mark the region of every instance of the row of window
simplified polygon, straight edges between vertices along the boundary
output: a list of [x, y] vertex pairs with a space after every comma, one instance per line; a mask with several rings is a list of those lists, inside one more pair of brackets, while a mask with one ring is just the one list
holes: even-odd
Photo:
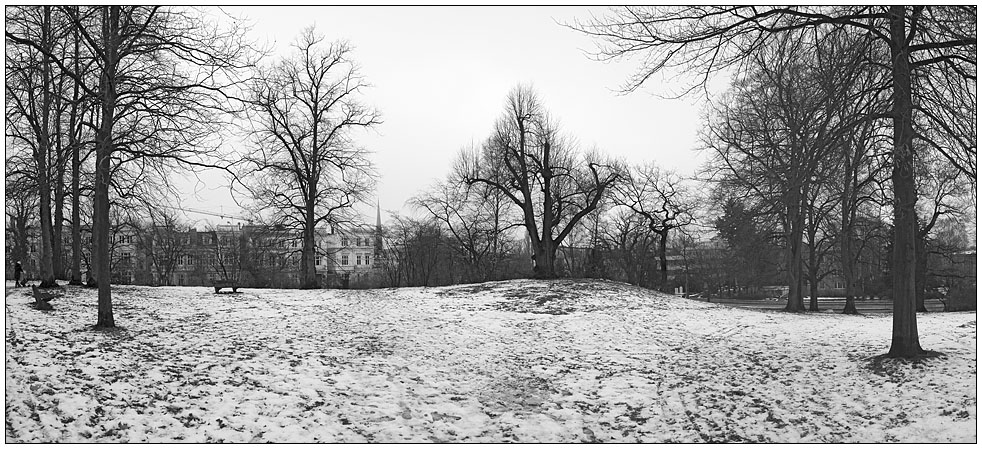
[[132, 244], [134, 239], [134, 235], [112, 235], [110, 238], [112, 244]]
[[[356, 253], [355, 256], [355, 265], [371, 265], [371, 253]], [[350, 261], [349, 254], [342, 254], [340, 262], [342, 266], [348, 266]]]
[[[367, 237], [364, 238], [360, 237], [356, 237], [355, 242], [355, 247], [367, 246], [371, 246], [370, 239]], [[341, 247], [348, 247], [350, 244], [350, 240], [346, 237], [342, 237], [341, 242]]]

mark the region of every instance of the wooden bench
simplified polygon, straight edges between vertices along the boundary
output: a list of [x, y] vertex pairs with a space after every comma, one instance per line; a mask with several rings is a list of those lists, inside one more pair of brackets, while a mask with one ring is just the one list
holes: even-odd
[[35, 307], [39, 310], [53, 310], [53, 308], [50, 304], [50, 301], [60, 295], [45, 291], [39, 289], [36, 285], [32, 285], [32, 292], [35, 299]]
[[216, 280], [212, 282], [216, 294], [219, 293], [222, 288], [231, 288], [233, 292], [237, 292], [238, 284], [237, 286], [237, 281], [229, 280]]

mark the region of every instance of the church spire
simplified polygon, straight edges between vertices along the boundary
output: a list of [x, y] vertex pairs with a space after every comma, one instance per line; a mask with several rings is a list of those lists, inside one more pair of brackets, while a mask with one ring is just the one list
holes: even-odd
[[377, 215], [375, 235], [374, 256], [377, 259], [382, 256], [382, 227], [380, 207], [380, 204], [377, 198]]
[[376, 231], [379, 232], [381, 231], [381, 221], [380, 204], [377, 198], [377, 214]]

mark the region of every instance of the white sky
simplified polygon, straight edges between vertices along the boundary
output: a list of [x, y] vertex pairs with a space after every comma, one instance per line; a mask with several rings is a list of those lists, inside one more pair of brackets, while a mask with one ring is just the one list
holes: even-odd
[[[649, 161], [690, 175], [704, 159], [695, 149], [701, 106], [697, 97], [669, 101], [658, 96], [670, 94], [671, 87], [661, 83], [649, 83], [645, 90], [625, 95], [615, 92], [636, 68], [637, 61], [604, 64], [590, 59], [584, 51], [594, 49], [594, 40], [556, 23], [589, 18], [590, 12], [604, 13], [605, 7], [404, 7], [260, 6], [254, 7], [223, 7], [226, 12], [253, 22], [253, 38], [270, 43], [277, 52], [285, 51], [303, 28], [313, 23], [327, 41], [346, 39], [354, 46], [353, 57], [372, 86], [362, 99], [382, 112], [384, 123], [357, 140], [372, 152], [380, 176], [377, 191], [385, 222], [389, 211], [412, 214], [405, 201], [448, 173], [450, 164], [460, 148], [487, 138], [497, 117], [502, 113], [507, 92], [518, 83], [531, 83], [550, 112], [560, 120], [564, 131], [578, 141], [582, 150], [595, 146], [607, 154], [634, 163]], [[222, 180], [208, 178], [206, 188], [184, 198], [183, 207], [234, 214], [235, 207]], [[367, 222], [374, 222], [374, 204], [361, 209]], [[190, 218], [213, 222], [216, 218], [191, 214]]]

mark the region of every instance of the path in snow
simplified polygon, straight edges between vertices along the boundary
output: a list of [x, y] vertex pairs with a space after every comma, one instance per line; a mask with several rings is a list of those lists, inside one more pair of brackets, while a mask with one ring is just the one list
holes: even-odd
[[69, 287], [50, 314], [31, 309], [29, 292], [20, 289], [7, 296], [6, 357], [6, 438], [8, 442], [218, 442], [423, 442], [427, 441], [616, 442], [886, 442], [976, 441], [976, 313], [920, 314], [921, 346], [947, 354], [919, 364], [891, 361], [876, 366], [869, 356], [887, 352], [891, 317], [785, 313], [735, 309], [663, 295], [616, 283], [576, 281], [514, 281], [442, 288], [359, 291], [248, 290], [244, 293], [216, 295], [207, 288], [114, 287], [116, 331], [92, 331], [96, 313], [94, 291]]

